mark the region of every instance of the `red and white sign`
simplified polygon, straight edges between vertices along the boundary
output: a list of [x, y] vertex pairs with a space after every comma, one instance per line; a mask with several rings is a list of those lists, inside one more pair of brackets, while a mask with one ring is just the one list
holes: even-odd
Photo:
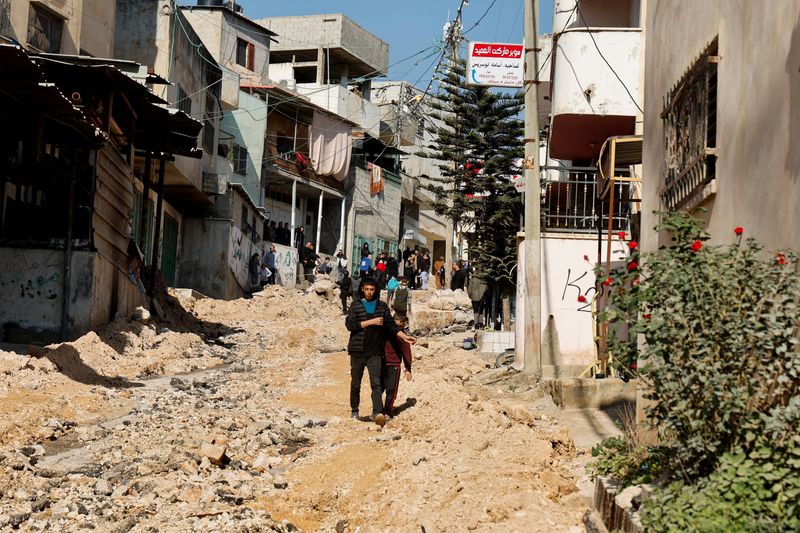
[[471, 42], [469, 48], [467, 70], [467, 83], [474, 85], [505, 87], [522, 87], [524, 79], [524, 45], [514, 44]]

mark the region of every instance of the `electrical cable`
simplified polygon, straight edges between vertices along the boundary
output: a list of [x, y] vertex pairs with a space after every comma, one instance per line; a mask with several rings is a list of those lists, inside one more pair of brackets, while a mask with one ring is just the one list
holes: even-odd
[[488, 14], [492, 8], [495, 4], [497, 0], [492, 0], [492, 1], [480, 18], [468, 29], [461, 33], [465, 35], [477, 27]]
[[606, 58], [600, 49], [594, 37], [592, 32], [587, 25], [579, 6], [581, 0], [576, 0], [576, 7], [580, 16], [584, 21], [584, 25], [598, 53], [617, 79], [622, 85], [631, 100], [638, 109], [640, 113], [644, 114], [643, 110], [633, 96], [625, 83], [621, 78], [613, 67]]

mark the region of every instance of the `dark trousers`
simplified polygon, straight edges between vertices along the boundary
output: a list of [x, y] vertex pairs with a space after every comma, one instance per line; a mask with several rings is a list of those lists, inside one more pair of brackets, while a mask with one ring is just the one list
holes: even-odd
[[383, 411], [384, 414], [392, 415], [401, 377], [401, 365], [397, 364], [384, 364], [383, 378], [384, 388], [386, 396]]
[[344, 314], [347, 314], [348, 310], [348, 295], [344, 294], [339, 298], [341, 299], [342, 309]]
[[360, 392], [362, 379], [365, 368], [368, 370], [371, 391], [372, 411], [373, 415], [380, 413], [383, 407], [382, 396], [382, 384], [381, 380], [382, 368], [382, 354], [377, 354], [370, 356], [359, 357], [350, 356], [351, 374], [350, 399], [351, 411], [358, 412], [360, 401]]
[[312, 266], [307, 266], [303, 266], [305, 280], [313, 284], [315, 281], [314, 268], [313, 264]]

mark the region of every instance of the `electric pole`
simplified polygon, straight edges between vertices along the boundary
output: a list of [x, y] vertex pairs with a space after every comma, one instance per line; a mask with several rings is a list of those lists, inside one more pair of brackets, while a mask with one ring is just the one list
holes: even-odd
[[[451, 49], [451, 57], [452, 65], [458, 64], [459, 50], [461, 38], [462, 11], [465, 4], [465, 0], [462, 0], [453, 23], [450, 29], [448, 38]], [[446, 226], [445, 275], [445, 288], [449, 288], [452, 274], [454, 236], [455, 228], [454, 221], [449, 215], [446, 219]], [[454, 173], [458, 173], [458, 163], [454, 161]], [[452, 206], [452, 197], [448, 201], [448, 205]], [[455, 190], [455, 175], [452, 186]]]
[[540, 177], [538, 121], [538, 43], [537, 35], [539, 8], [539, 0], [523, 0], [525, 4], [524, 17], [525, 78], [524, 85], [524, 150], [525, 202], [524, 211], [525, 237], [522, 247], [524, 258], [524, 348], [523, 371], [540, 377], [542, 372], [541, 347], [541, 247], [540, 220]]

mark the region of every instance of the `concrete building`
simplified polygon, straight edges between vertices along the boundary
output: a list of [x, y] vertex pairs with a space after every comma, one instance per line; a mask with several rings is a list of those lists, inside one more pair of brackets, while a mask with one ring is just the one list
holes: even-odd
[[[642, 119], [641, 75], [643, 66], [643, 37], [640, 25], [641, 11], [639, 0], [557, 0], [554, 4], [553, 34], [549, 51], [539, 56], [541, 75], [550, 85], [540, 86], [540, 130], [546, 134], [540, 154], [542, 197], [541, 284], [542, 372], [545, 377], [570, 377], [588, 369], [600, 356], [595, 340], [599, 331], [592, 312], [604, 304], [606, 296], [603, 285], [597, 285], [595, 271], [624, 259], [627, 249], [624, 243], [637, 230], [631, 221], [631, 200], [636, 194], [636, 187], [629, 182], [608, 184], [598, 170], [602, 151], [609, 138], [634, 135]], [[621, 156], [608, 175], [641, 176], [641, 169], [621, 162]], [[523, 354], [522, 321], [517, 320], [516, 354]], [[524, 276], [518, 276], [518, 303], [523, 301]], [[524, 272], [531, 267], [520, 263], [517, 271]], [[524, 309], [518, 306], [516, 316], [524, 316]], [[611, 201], [610, 190], [615, 194], [615, 201]], [[549, 97], [543, 103], [542, 92]]]
[[[335, 245], [342, 246], [348, 256], [359, 257], [354, 251], [358, 243], [369, 242], [373, 251], [383, 250], [394, 251], [398, 245], [400, 198], [400, 180], [395, 148], [381, 142], [382, 111], [372, 100], [372, 78], [385, 75], [388, 68], [388, 45], [341, 14], [296, 17], [267, 18], [256, 21], [277, 34], [270, 53], [270, 77], [288, 90], [306, 96], [311, 103], [340, 117], [335, 121], [329, 121], [323, 128], [333, 129], [336, 124], [353, 124], [353, 162], [344, 181], [346, 200], [340, 209], [326, 207], [324, 197], [320, 196], [322, 211], [317, 210], [318, 225], [316, 233], [323, 233], [326, 227], [336, 228], [336, 216], [346, 218], [346, 236], [340, 235]], [[320, 246], [322, 252], [334, 252], [325, 248], [323, 239]], [[310, 213], [306, 211], [306, 223], [313, 221]]]
[[[728, 243], [734, 239], [733, 227], [742, 226], [746, 236], [758, 239], [771, 251], [782, 247], [800, 249], [800, 211], [800, 149], [800, 5], [796, 2], [739, 2], [720, 0], [704, 2], [648, 0], [646, 29], [648, 42], [645, 65], [645, 110], [647, 118], [644, 131], [644, 192], [642, 202], [642, 228], [650, 229], [657, 223], [653, 210], [688, 210], [707, 220], [713, 243]], [[665, 243], [665, 236], [645, 231], [641, 237], [643, 250], [652, 250]]]
[[402, 180], [399, 237], [399, 248], [416, 247], [429, 250], [432, 258], [445, 257], [445, 248], [447, 225], [442, 218], [436, 215], [433, 206], [435, 200], [432, 194], [423, 188], [430, 183], [429, 177], [441, 177], [441, 171], [434, 160], [418, 156], [435, 140], [427, 125], [434, 120], [429, 115], [425, 92], [405, 81], [375, 81], [372, 87], [372, 98], [382, 111], [381, 138], [384, 143], [399, 147], [399, 173]]
[[12, 44], [19, 44], [31, 51], [38, 52], [72, 55], [84, 55], [108, 58], [113, 56], [116, 0], [2, 0], [0, 4], [0, 36]]
[[[237, 149], [256, 138], [254, 152], [258, 158], [263, 146], [264, 124], [252, 126], [253, 122], [238, 116], [224, 120], [223, 110], [240, 109], [240, 75], [231, 65], [223, 69], [187, 17], [201, 14], [174, 8], [170, 0], [120, 0], [117, 4], [117, 27], [115, 49], [117, 56], [145, 63], [168, 80], [168, 85], [154, 86], [154, 91], [174, 106], [203, 122], [201, 149], [194, 158], [180, 156], [167, 163], [164, 190], [165, 203], [173, 209], [169, 226], [176, 235], [166, 241], [175, 252], [174, 269], [164, 269], [164, 257], [159, 258], [162, 269], [175, 274], [165, 277], [166, 284], [209, 291], [208, 296], [227, 299], [239, 297], [252, 288], [238, 276], [236, 264], [221, 269], [215, 261], [221, 257], [197, 256], [196, 250], [220, 250], [225, 265], [232, 245], [247, 251], [258, 249], [261, 238], [263, 212], [242, 210], [241, 206], [253, 202], [248, 191], [253, 191], [258, 202], [261, 190], [260, 166], [246, 150]], [[242, 111], [245, 116], [249, 112], [265, 114], [265, 105], [261, 102], [246, 99]], [[230, 42], [208, 38], [209, 45], [222, 54]], [[206, 229], [213, 225], [215, 238], [224, 233], [225, 237], [209, 244]], [[222, 11], [211, 9], [201, 13], [208, 18], [228, 16]], [[142, 198], [150, 194], [148, 180], [142, 180]], [[147, 170], [147, 161], [139, 157], [136, 164]], [[152, 220], [149, 207], [142, 219]], [[262, 52], [261, 65], [268, 61]], [[216, 227], [221, 220], [225, 231]], [[145, 237], [152, 233], [146, 228]], [[259, 57], [251, 54], [254, 61]]]

